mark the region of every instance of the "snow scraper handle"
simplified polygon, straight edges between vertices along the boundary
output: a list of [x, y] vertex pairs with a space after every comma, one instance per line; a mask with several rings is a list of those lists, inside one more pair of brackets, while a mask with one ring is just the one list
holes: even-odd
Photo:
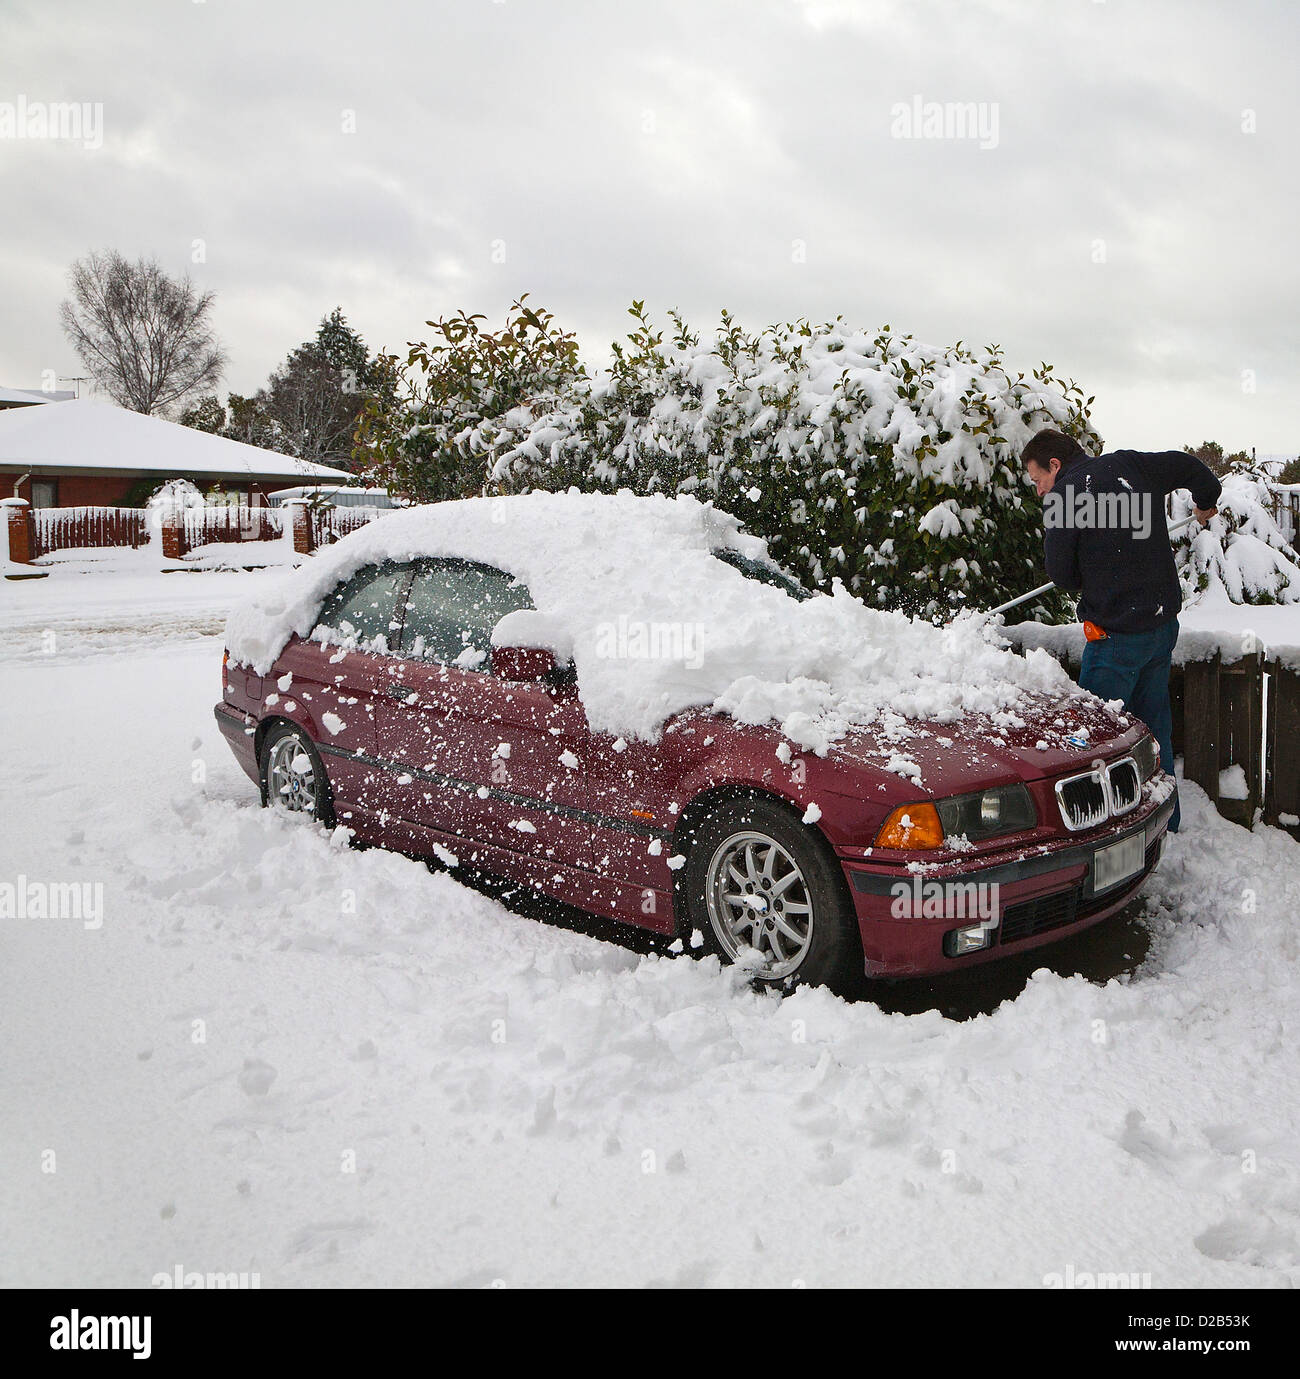
[[[990, 610], [990, 616], [999, 614], [1042, 595], [1055, 587], [1053, 580], [1048, 582], [1024, 594], [1006, 602]], [[1172, 537], [1198, 519], [1195, 514], [1168, 527], [1168, 535]]]

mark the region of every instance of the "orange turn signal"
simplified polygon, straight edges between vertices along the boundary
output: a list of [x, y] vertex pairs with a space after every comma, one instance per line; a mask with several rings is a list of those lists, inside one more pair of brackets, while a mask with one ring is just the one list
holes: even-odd
[[897, 849], [928, 849], [941, 847], [944, 839], [944, 830], [935, 806], [925, 802], [896, 807], [884, 822], [875, 841], [875, 846]]

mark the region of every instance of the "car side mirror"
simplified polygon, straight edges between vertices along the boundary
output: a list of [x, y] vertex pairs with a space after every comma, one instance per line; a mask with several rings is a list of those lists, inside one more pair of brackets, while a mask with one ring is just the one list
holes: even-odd
[[491, 651], [491, 671], [504, 680], [519, 682], [537, 682], [555, 679], [557, 664], [554, 652], [546, 648], [517, 646], [492, 646]]
[[542, 683], [554, 692], [567, 691], [576, 683], [573, 669], [572, 638], [554, 619], [534, 609], [515, 609], [501, 618], [492, 631], [490, 665], [493, 673], [507, 681]]

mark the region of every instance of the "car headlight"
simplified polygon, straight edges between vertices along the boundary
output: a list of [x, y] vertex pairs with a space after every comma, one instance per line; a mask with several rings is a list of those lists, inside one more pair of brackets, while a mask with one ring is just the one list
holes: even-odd
[[971, 842], [979, 841], [993, 836], [1021, 831], [1036, 827], [1037, 817], [1031, 794], [1022, 783], [940, 800], [936, 806], [946, 836], [950, 838], [964, 836]]
[[945, 832], [934, 804], [925, 801], [896, 807], [887, 818], [876, 836], [875, 846], [899, 850], [936, 849], [942, 846]]
[[1022, 783], [949, 798], [934, 803], [924, 802], [897, 807], [884, 822], [875, 840], [875, 846], [902, 850], [933, 849], [942, 846], [945, 838], [964, 836], [972, 842], [1036, 827], [1037, 817], [1031, 794]]
[[1131, 753], [1139, 769], [1140, 779], [1144, 784], [1159, 768], [1159, 745], [1151, 734], [1146, 734], [1133, 749]]

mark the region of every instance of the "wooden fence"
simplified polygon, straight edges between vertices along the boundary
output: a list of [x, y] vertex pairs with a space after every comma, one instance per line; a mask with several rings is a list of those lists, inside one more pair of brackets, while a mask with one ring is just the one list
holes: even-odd
[[[1183, 757], [1184, 776], [1201, 787], [1224, 817], [1250, 828], [1261, 810], [1263, 822], [1285, 828], [1300, 841], [1300, 661], [1262, 649], [1248, 654], [1219, 650], [1204, 658], [1173, 666], [1170, 681], [1174, 753]], [[1240, 766], [1245, 779], [1245, 798], [1233, 798], [1222, 795], [1221, 773]], [[1079, 670], [1078, 652], [1047, 648], [1073, 677]]]
[[282, 514], [274, 508], [238, 505], [210, 505], [202, 508], [187, 508], [182, 510], [185, 546], [189, 551], [207, 544], [278, 539], [284, 531]]
[[177, 560], [206, 545], [279, 540], [291, 526], [296, 550], [304, 554], [333, 542], [391, 510], [368, 507], [315, 507], [301, 503], [276, 508], [237, 504], [213, 504], [164, 512], [114, 507], [47, 508], [34, 510], [17, 500], [5, 508], [10, 562], [25, 565], [54, 550], [99, 547], [141, 548], [149, 543], [151, 523], [160, 524], [164, 559]]
[[123, 547], [138, 548], [148, 543], [147, 513], [139, 509], [108, 507], [36, 508], [32, 513], [33, 545], [32, 558], [57, 550], [103, 547]]
[[328, 544], [366, 525], [377, 517], [392, 510], [359, 506], [330, 506], [309, 509], [312, 532], [311, 541], [313, 550]]
[[1300, 552], [1300, 492], [1292, 488], [1273, 489], [1269, 506], [1273, 517], [1282, 532], [1296, 549]]
[[[1174, 668], [1171, 678], [1171, 699], [1174, 711], [1174, 750], [1184, 756], [1184, 775], [1202, 786], [1224, 816], [1249, 827], [1260, 809], [1265, 822], [1280, 826], [1282, 817], [1300, 821], [1300, 670], [1288, 661], [1262, 651], [1225, 660], [1221, 654]], [[1220, 773], [1240, 765], [1248, 787], [1245, 800], [1220, 796]], [[1282, 824], [1300, 838], [1300, 825]]]

